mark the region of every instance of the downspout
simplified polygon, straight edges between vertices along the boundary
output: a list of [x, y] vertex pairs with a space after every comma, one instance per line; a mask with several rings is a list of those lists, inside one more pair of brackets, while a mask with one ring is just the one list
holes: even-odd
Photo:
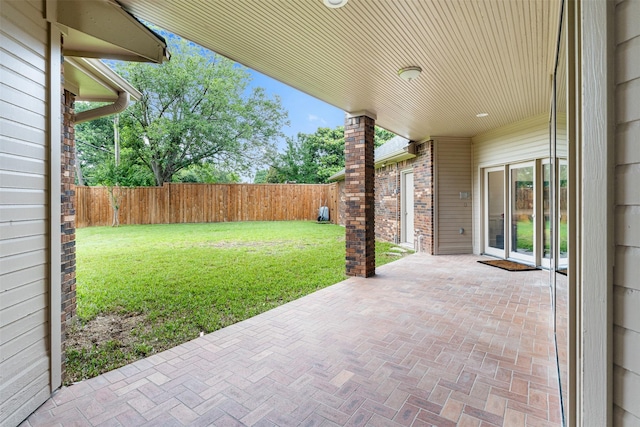
[[129, 92], [123, 91], [118, 93], [118, 99], [113, 103], [93, 109], [77, 113], [75, 116], [75, 124], [77, 124], [96, 119], [101, 117], [119, 113], [125, 110], [129, 102]]

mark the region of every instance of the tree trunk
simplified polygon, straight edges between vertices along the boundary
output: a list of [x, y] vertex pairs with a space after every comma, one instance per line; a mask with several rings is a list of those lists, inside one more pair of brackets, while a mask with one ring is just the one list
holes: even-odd
[[113, 216], [112, 227], [119, 227], [119, 212], [120, 192], [119, 188], [111, 186], [106, 187], [110, 197], [110, 202], [113, 212]]

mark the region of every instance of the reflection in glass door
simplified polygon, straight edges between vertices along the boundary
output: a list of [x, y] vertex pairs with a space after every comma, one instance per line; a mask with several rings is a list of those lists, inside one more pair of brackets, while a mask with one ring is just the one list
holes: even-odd
[[542, 235], [543, 242], [542, 265], [547, 268], [549, 268], [552, 251], [551, 238], [552, 240], [551, 231], [551, 205], [550, 201], [551, 195], [551, 166], [548, 161], [542, 164], [542, 169], [543, 201], [542, 199], [543, 207], [543, 237]]
[[558, 201], [557, 207], [559, 215], [558, 230], [558, 252], [559, 250], [557, 265], [559, 270], [565, 274], [568, 262], [568, 226], [567, 203], [568, 179], [568, 168], [566, 160], [560, 160], [558, 170], [558, 181], [559, 186], [558, 191]]
[[511, 237], [509, 255], [510, 258], [518, 259], [535, 264], [534, 252], [535, 248], [535, 200], [534, 185], [535, 181], [534, 164], [525, 164], [510, 167], [510, 227]]
[[485, 171], [486, 200], [485, 219], [486, 223], [485, 228], [485, 253], [501, 257], [505, 256], [504, 248], [505, 240], [505, 206], [504, 167], [494, 169], [489, 169]]

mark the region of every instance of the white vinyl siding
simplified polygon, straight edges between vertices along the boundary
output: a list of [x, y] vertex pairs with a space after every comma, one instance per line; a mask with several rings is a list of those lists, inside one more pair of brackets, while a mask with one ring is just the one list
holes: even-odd
[[47, 170], [48, 138], [47, 134], [48, 112], [47, 76], [48, 28], [43, 16], [44, 2], [10, 2], [0, 0], [0, 258], [0, 425], [17, 425], [50, 396], [49, 319], [48, 211]]
[[481, 185], [483, 168], [539, 159], [548, 158], [550, 150], [549, 141], [549, 116], [546, 114], [537, 116], [490, 131], [472, 138], [472, 149], [473, 167], [472, 172], [473, 186], [472, 190], [473, 198], [473, 253], [479, 254], [484, 250], [481, 243], [482, 227], [481, 220], [482, 216]]
[[615, 25], [616, 31], [616, 128], [615, 233], [615, 255], [613, 305], [613, 378], [614, 424], [618, 426], [640, 426], [640, 239], [640, 130], [640, 20], [640, 2], [636, 0], [625, 0], [616, 5]]
[[[472, 216], [471, 151], [471, 141], [467, 138], [434, 138], [436, 145], [435, 155], [436, 181], [436, 201], [437, 229], [435, 247], [435, 254], [467, 254], [472, 252]], [[460, 193], [469, 193], [469, 199], [461, 199]], [[460, 234], [461, 227], [465, 231]]]

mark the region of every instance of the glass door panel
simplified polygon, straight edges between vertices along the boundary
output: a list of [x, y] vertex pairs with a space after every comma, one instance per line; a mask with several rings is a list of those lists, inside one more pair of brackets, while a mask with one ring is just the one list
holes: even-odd
[[486, 201], [485, 252], [500, 257], [504, 257], [505, 239], [505, 228], [504, 224], [505, 214], [504, 168], [497, 170], [488, 170], [485, 175], [486, 187]]
[[562, 272], [566, 273], [566, 269], [568, 262], [568, 227], [567, 204], [568, 178], [568, 169], [566, 160], [560, 160], [558, 169], [559, 173], [558, 206], [559, 217], [558, 228], [558, 248], [559, 252], [558, 257], [558, 269]]
[[535, 197], [534, 187], [535, 177], [533, 164], [521, 165], [510, 167], [510, 200], [511, 238], [509, 252], [509, 257], [515, 258], [534, 263], [535, 235], [535, 205], [534, 201]]
[[551, 166], [548, 162], [542, 164], [542, 178], [543, 192], [542, 196], [543, 224], [542, 223], [543, 231], [543, 236], [542, 265], [548, 269], [550, 266], [550, 261], [552, 253], [552, 246], [551, 241], [552, 237], [551, 228], [551, 205], [550, 201], [551, 195]]

